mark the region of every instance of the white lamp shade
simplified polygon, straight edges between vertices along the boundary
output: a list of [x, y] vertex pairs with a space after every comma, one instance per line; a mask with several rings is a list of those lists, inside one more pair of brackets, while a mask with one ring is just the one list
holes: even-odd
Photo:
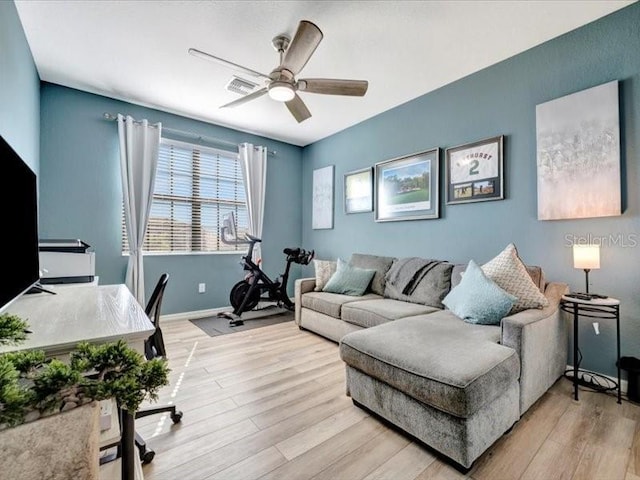
[[573, 256], [574, 268], [579, 269], [600, 269], [600, 245], [573, 245]]
[[269, 85], [268, 92], [269, 96], [276, 101], [285, 102], [289, 101], [293, 99], [295, 95], [295, 91], [291, 85], [285, 82], [273, 82]]

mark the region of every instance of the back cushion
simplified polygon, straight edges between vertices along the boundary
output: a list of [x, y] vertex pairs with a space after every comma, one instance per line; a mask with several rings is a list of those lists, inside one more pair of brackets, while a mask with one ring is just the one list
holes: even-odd
[[410, 282], [409, 288], [411, 292], [410, 294], [405, 294], [391, 282], [387, 282], [385, 289], [385, 297], [408, 302], [426, 305], [441, 309], [445, 308], [442, 301], [449, 292], [451, 288], [451, 276], [454, 265], [446, 262], [439, 262], [434, 266], [431, 264], [423, 275], [418, 275], [417, 282]]
[[460, 284], [462, 278], [462, 274], [466, 268], [466, 264], [455, 264], [452, 271], [451, 278], [451, 288], [453, 288]]
[[439, 308], [444, 308], [442, 301], [449, 292], [451, 288], [451, 276], [453, 268], [453, 264], [444, 262], [437, 265], [428, 272], [419, 282], [411, 295], [411, 302], [418, 303]]
[[541, 293], [544, 293], [545, 285], [545, 281], [543, 272], [541, 267], [535, 266], [525, 265], [527, 271], [536, 286], [540, 289]]
[[376, 272], [370, 285], [369, 290], [374, 293], [380, 295], [384, 295], [385, 283], [385, 275], [391, 266], [394, 260], [394, 257], [388, 257], [373, 255], [354, 253], [351, 258], [349, 263], [353, 266], [359, 268], [376, 270]]

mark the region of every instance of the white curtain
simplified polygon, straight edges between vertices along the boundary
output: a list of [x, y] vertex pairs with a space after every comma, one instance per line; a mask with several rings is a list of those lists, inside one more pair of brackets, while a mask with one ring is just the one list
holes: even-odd
[[120, 150], [120, 158], [125, 220], [127, 231], [129, 247], [129, 259], [126, 274], [126, 284], [141, 305], [145, 306], [143, 254], [143, 244], [150, 212], [155, 180], [161, 134], [161, 124], [149, 125], [148, 120], [136, 121], [130, 116], [117, 115]]
[[[262, 146], [255, 146], [249, 143], [244, 143], [239, 145], [239, 158], [242, 168], [248, 211], [249, 234], [262, 239], [266, 183], [267, 161], [267, 148]], [[253, 254], [254, 261], [261, 258], [261, 251], [260, 244], [256, 244]]]

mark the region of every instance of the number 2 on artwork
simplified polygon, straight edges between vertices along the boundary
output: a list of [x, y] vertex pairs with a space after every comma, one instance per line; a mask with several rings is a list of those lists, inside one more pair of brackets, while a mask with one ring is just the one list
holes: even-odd
[[479, 173], [478, 166], [479, 168], [479, 161], [476, 159], [471, 162], [469, 171], [469, 175], [478, 175]]

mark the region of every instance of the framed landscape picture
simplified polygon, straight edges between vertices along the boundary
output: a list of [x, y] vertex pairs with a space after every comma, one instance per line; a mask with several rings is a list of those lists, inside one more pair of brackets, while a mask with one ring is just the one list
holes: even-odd
[[499, 136], [447, 149], [445, 156], [446, 181], [447, 193], [447, 204], [455, 204], [504, 199], [503, 154], [504, 136]]
[[344, 206], [346, 214], [366, 212], [371, 212], [373, 209], [373, 169], [370, 167], [344, 174]]
[[385, 221], [393, 221], [427, 219], [439, 218], [439, 148], [430, 150], [382, 162], [375, 165], [376, 192], [375, 197], [375, 220], [380, 222]]

